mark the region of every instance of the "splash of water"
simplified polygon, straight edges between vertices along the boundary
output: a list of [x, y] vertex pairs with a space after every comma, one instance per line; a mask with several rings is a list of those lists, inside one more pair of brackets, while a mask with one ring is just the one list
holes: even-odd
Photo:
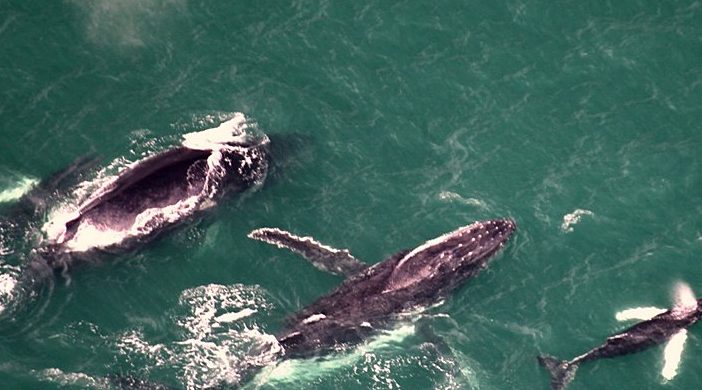
[[594, 214], [592, 211], [583, 209], [577, 209], [572, 212], [563, 216], [563, 222], [561, 228], [563, 231], [568, 233], [574, 230], [572, 226], [580, 222], [583, 216], [593, 216]]
[[29, 192], [32, 188], [38, 184], [38, 180], [28, 177], [22, 177], [21, 179], [8, 188], [0, 191], [0, 203], [11, 202], [20, 199], [24, 195]]

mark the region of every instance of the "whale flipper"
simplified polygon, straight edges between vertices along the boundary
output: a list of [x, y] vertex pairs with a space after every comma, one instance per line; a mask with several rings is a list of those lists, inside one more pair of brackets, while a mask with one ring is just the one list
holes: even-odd
[[565, 361], [561, 361], [551, 356], [545, 355], [538, 358], [539, 363], [547, 369], [551, 378], [551, 386], [553, 390], [563, 390], [571, 382], [575, 375], [578, 366], [577, 363], [572, 363]]
[[652, 307], [639, 307], [627, 309], [616, 313], [616, 319], [619, 321], [623, 321], [636, 320], [643, 321], [652, 319], [654, 317], [667, 311], [667, 309], [660, 308], [651, 306]]
[[677, 374], [677, 369], [678, 369], [687, 336], [687, 329], [682, 329], [671, 337], [665, 347], [664, 352], [664, 358], [665, 362], [661, 374], [666, 380], [672, 380]]
[[300, 237], [286, 231], [275, 228], [260, 228], [249, 233], [248, 237], [254, 239], [275, 245], [281, 248], [286, 248], [304, 257], [308, 260], [317, 268], [323, 271], [338, 275], [342, 275], [348, 277], [358, 273], [368, 266], [355, 258], [345, 249], [335, 249], [320, 243], [309, 237]]

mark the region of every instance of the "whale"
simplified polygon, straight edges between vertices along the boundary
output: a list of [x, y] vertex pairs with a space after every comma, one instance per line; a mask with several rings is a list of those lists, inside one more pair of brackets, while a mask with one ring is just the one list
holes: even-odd
[[676, 286], [676, 304], [670, 309], [663, 309], [652, 307], [629, 309], [618, 313], [617, 318], [621, 321], [636, 319], [643, 320], [607, 338], [604, 343], [588, 351], [569, 360], [561, 360], [549, 355], [542, 355], [537, 357], [539, 363], [549, 371], [551, 389], [556, 390], [563, 390], [574, 378], [578, 367], [584, 363], [601, 359], [612, 358], [635, 353], [666, 343], [664, 351], [665, 363], [663, 367], [662, 374], [665, 380], [671, 380], [676, 376], [678, 367], [687, 335], [687, 329], [699, 321], [702, 316], [702, 299], [696, 299], [690, 288], [685, 284], [681, 283]]
[[374, 265], [369, 265], [358, 260], [346, 249], [337, 249], [323, 244], [310, 237], [301, 237], [277, 228], [260, 228], [249, 233], [250, 238], [290, 250], [304, 257], [320, 270], [345, 277], [345, 281], [335, 289], [299, 311], [287, 319], [287, 324], [276, 336], [284, 357], [292, 358], [313, 356], [354, 345], [389, 325], [397, 315], [410, 310], [435, 304], [484, 268], [493, 257], [505, 244], [517, 227], [512, 219], [496, 219], [472, 223], [430, 240], [413, 249], [403, 250]]
[[180, 144], [141, 159], [127, 166], [96, 189], [85, 199], [74, 207], [59, 207], [62, 211], [53, 216], [44, 226], [45, 239], [36, 251], [51, 268], [63, 269], [74, 259], [89, 256], [97, 252], [113, 252], [131, 248], [149, 240], [159, 233], [183, 222], [198, 212], [212, 207], [227, 193], [241, 192], [253, 187], [260, 186], [265, 180], [269, 164], [269, 139], [266, 135], [256, 131], [242, 114], [238, 114], [216, 127], [184, 135]]
[[[287, 318], [282, 329], [274, 334], [275, 339], [252, 347], [249, 353], [252, 359], [246, 359], [242, 365], [233, 367], [237, 372], [237, 383], [223, 383], [215, 388], [238, 387], [255, 378], [262, 368], [279, 360], [309, 358], [347, 349], [387, 329], [407, 315], [440, 302], [465, 282], [479, 273], [506, 244], [516, 229], [516, 223], [511, 219], [496, 219], [471, 223], [432, 239], [412, 249], [404, 249], [373, 265], [358, 260], [346, 249], [338, 249], [324, 244], [308, 236], [299, 236], [282, 229], [265, 227], [251, 231], [247, 237], [299, 254], [319, 270], [346, 278], [339, 286]], [[109, 381], [118, 388], [167, 388], [162, 385], [126, 374], [116, 374]]]

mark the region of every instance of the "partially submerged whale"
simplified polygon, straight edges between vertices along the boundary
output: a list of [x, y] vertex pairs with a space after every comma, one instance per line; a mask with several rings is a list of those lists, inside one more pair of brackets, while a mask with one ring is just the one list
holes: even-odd
[[269, 163], [268, 153], [269, 137], [253, 130], [242, 114], [238, 114], [215, 128], [183, 135], [182, 144], [148, 157], [129, 165], [96, 191], [73, 210], [56, 216], [45, 225], [47, 241], [41, 249], [47, 262], [54, 268], [66, 267], [66, 254], [73, 255], [94, 250], [110, 250], [129, 246], [152, 237], [159, 232], [181, 222], [198, 211], [211, 207], [227, 192], [239, 192], [262, 183], [265, 179]]
[[414, 249], [401, 251], [382, 262], [369, 266], [357, 260], [346, 250], [335, 249], [324, 245], [308, 237], [299, 237], [282, 230], [271, 228], [258, 229], [251, 232], [248, 237], [292, 250], [308, 259], [319, 269], [348, 277], [342, 285], [289, 318], [288, 326], [276, 336], [287, 357], [305, 357], [358, 342], [382, 328], [397, 314], [409, 309], [434, 303], [455, 289], [463, 282], [476, 275], [505, 243], [516, 228], [515, 223], [507, 218], [473, 223], [428, 241]]
[[666, 364], [664, 365], [662, 374], [666, 380], [672, 379], [676, 374], [685, 341], [687, 337], [687, 328], [695, 324], [702, 316], [702, 299], [696, 299], [687, 285], [679, 284], [676, 291], [677, 295], [677, 303], [672, 309], [644, 308], [631, 309], [623, 312], [618, 315], [619, 320], [636, 319], [644, 320], [615, 335], [608, 337], [605, 343], [570, 360], [562, 361], [548, 355], [538, 356], [538, 361], [548, 370], [551, 377], [551, 387], [555, 390], [562, 390], [572, 381], [579, 365], [586, 362], [606, 358], [610, 358], [635, 353], [666, 342], [665, 355]]

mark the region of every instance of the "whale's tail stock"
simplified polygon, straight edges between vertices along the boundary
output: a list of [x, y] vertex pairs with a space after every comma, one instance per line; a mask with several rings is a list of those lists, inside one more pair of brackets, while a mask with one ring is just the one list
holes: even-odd
[[563, 390], [571, 382], [575, 375], [578, 366], [577, 363], [571, 363], [567, 361], [562, 361], [547, 355], [542, 355], [537, 358], [540, 364], [548, 370], [551, 378], [551, 388], [554, 390]]

